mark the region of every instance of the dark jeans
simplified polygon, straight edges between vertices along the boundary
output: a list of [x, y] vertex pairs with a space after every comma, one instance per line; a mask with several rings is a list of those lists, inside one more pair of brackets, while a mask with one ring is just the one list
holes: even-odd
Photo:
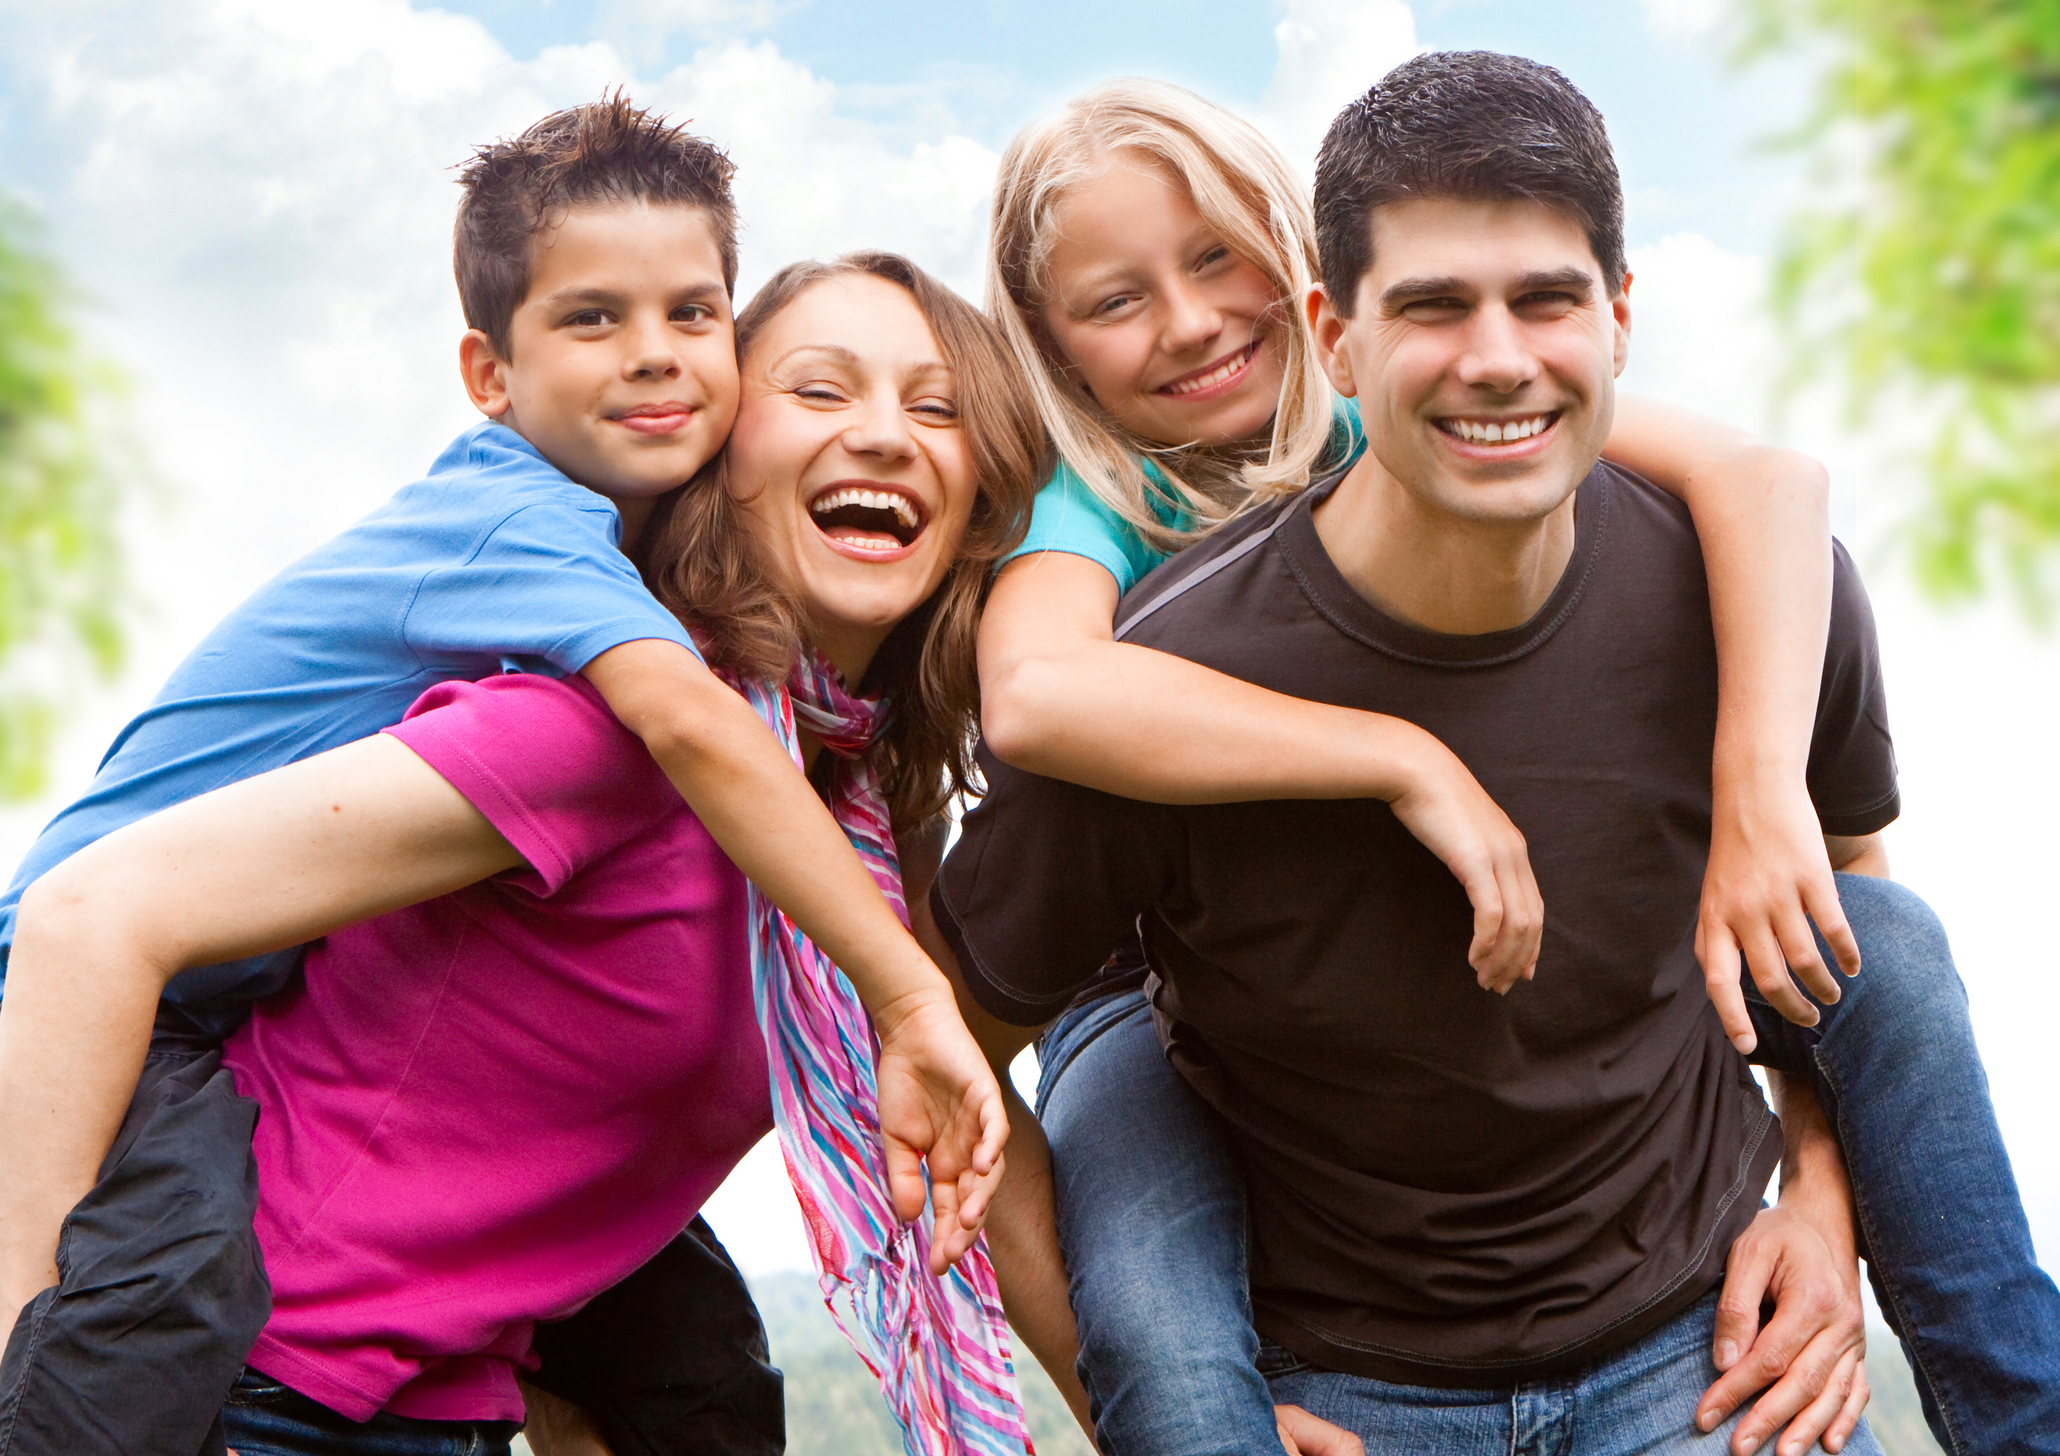
[[[1832, 1120], [1853, 1180], [1864, 1253], [1886, 1316], [1906, 1344], [1934, 1434], [1953, 1456], [2025, 1456], [2060, 1452], [2060, 1292], [2037, 1263], [1967, 1015], [1966, 998], [1938, 920], [1915, 894], [1889, 881], [1840, 874], [1837, 883], [1866, 965], [1814, 1029], [1793, 1028], [1762, 1003], [1754, 1006], [1762, 1064], [1809, 1078]], [[1081, 1341], [1080, 1371], [1094, 1408], [1102, 1447], [1113, 1456], [1216, 1456], [1274, 1448], [1269, 1394], [1256, 1365], [1246, 1272], [1243, 1181], [1220, 1125], [1163, 1057], [1141, 992], [1076, 1007], [1053, 1025], [1044, 1044], [1038, 1110], [1054, 1150], [1055, 1199]]]
[[[162, 1036], [153, 1046], [131, 1106], [96, 1185], [67, 1218], [58, 1253], [61, 1282], [22, 1309], [0, 1361], [0, 1456], [220, 1456], [224, 1449], [223, 1406], [272, 1307], [253, 1224], [257, 1192], [251, 1145], [257, 1105], [238, 1094], [216, 1048], [196, 1046], [190, 1037]], [[588, 1409], [619, 1456], [777, 1456], [784, 1451], [783, 1394], [749, 1290], [704, 1221], [700, 1219], [642, 1269], [565, 1321], [538, 1329], [535, 1382]]]
[[257, 1104], [239, 1095], [217, 1051], [155, 1046], [98, 1182], [66, 1219], [56, 1255], [61, 1280], [22, 1309], [0, 1360], [0, 1456], [77, 1456], [87, 1452], [140, 1456], [186, 1456], [223, 1450], [218, 1412], [270, 1310], [270, 1291], [252, 1225], [257, 1193], [251, 1142]]
[[246, 1369], [234, 1384], [222, 1413], [228, 1441], [239, 1456], [508, 1456], [511, 1438], [520, 1428], [517, 1423], [502, 1421], [430, 1421], [380, 1413], [364, 1424], [352, 1421], [256, 1370]]

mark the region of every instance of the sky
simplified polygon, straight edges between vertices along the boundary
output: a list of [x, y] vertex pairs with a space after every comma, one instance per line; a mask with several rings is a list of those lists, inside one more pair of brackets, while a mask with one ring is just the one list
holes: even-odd
[[[2060, 1148], [2047, 1111], [2060, 1099], [2060, 1062], [2047, 1049], [2060, 1007], [2060, 957], [2049, 921], [2060, 786], [2048, 744], [2060, 704], [2060, 650], [1995, 605], [1943, 614], [1912, 592], [1894, 542], [1913, 485], [1893, 427], [1852, 428], [1827, 388], [1796, 388], [1761, 304], [1768, 254], [1809, 179], [1767, 139], [1800, 113], [1813, 75], [1809, 57], [1778, 57], [1741, 75], [1727, 61], [1723, 0], [1591, 0], [1575, 7], [1504, 0], [1132, 0], [855, 4], [832, 0], [472, 0], [439, 8], [396, 0], [330, 0], [313, 7], [253, 0], [0, 0], [0, 189], [31, 205], [87, 301], [82, 326], [134, 382], [124, 420], [153, 461], [156, 488], [125, 518], [140, 622], [122, 679], [87, 695], [70, 724], [46, 799], [0, 813], [0, 871], [11, 867], [43, 821], [85, 783], [104, 744], [212, 623], [263, 580], [413, 479], [472, 416], [454, 369], [460, 322], [447, 263], [456, 166], [474, 145], [618, 85], [720, 141], [738, 161], [745, 293], [782, 262], [867, 246], [897, 248], [976, 298], [987, 192], [1006, 138], [1042, 111], [1106, 76], [1138, 73], [1182, 82], [1256, 119], [1305, 170], [1324, 125], [1339, 106], [1418, 48], [1488, 48], [1557, 64], [1604, 109], [1625, 175], [1635, 341], [1626, 384], [1810, 449], [1833, 468], [1835, 526], [1863, 564], [1881, 629], [1906, 812], [1888, 837], [1896, 873], [1932, 901], [1952, 933], [2001, 1117], [2046, 1266], [2060, 1269]], [[806, 1248], [775, 1154], [761, 1148], [710, 1206], [710, 1217], [749, 1273], [804, 1266]]]

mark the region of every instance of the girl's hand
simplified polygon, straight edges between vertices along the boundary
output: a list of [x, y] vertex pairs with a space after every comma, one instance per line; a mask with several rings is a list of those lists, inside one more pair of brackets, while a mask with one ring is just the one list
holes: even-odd
[[1821, 1004], [1836, 1003], [1841, 991], [1820, 953], [1810, 923], [1814, 920], [1845, 976], [1859, 973], [1861, 958], [1838, 895], [1819, 820], [1799, 770], [1757, 787], [1717, 785], [1710, 852], [1701, 898], [1695, 946], [1710, 997], [1729, 1038], [1742, 1054], [1754, 1050], [1756, 1039], [1740, 984], [1741, 953], [1761, 994], [1784, 1018], [1798, 1025], [1815, 1025], [1820, 1015], [1789, 978], [1791, 969]]
[[1008, 1137], [1008, 1118], [997, 1079], [945, 989], [941, 995], [908, 998], [874, 1019], [880, 1038], [877, 1077], [880, 1116], [891, 1196], [897, 1216], [908, 1222], [921, 1215], [925, 1201], [922, 1161], [927, 1157], [937, 1223], [932, 1242], [931, 1266], [940, 1275], [972, 1244], [953, 1229], [969, 1234], [979, 1230], [998, 1174], [1001, 1151]]
[[1543, 906], [1522, 835], [1455, 754], [1427, 733], [1420, 735], [1418, 761], [1409, 771], [1406, 789], [1389, 801], [1398, 818], [1462, 883], [1474, 910], [1474, 930], [1468, 957], [1482, 988], [1503, 995], [1519, 980], [1533, 979], [1542, 936]]

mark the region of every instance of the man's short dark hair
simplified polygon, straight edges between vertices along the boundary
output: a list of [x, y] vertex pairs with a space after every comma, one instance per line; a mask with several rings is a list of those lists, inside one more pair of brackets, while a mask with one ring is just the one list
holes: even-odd
[[1437, 52], [1418, 56], [1395, 68], [1335, 118], [1321, 147], [1315, 186], [1315, 217], [1322, 280], [1339, 315], [1350, 317], [1359, 281], [1372, 265], [1372, 211], [1381, 205], [1416, 197], [1492, 200], [1519, 198], [1535, 201], [1573, 218], [1584, 230], [1611, 297], [1620, 291], [1625, 272], [1621, 183], [1602, 117], [1594, 105], [1557, 70], [1528, 59], [1488, 52]]
[[620, 91], [604, 100], [548, 115], [516, 137], [480, 146], [459, 173], [464, 193], [455, 228], [454, 265], [466, 324], [487, 334], [500, 356], [510, 357], [510, 323], [530, 284], [533, 239], [574, 206], [638, 202], [694, 206], [705, 210], [718, 247], [725, 285], [733, 291], [737, 269], [736, 214], [731, 188], [734, 165], [715, 145], [635, 106]]

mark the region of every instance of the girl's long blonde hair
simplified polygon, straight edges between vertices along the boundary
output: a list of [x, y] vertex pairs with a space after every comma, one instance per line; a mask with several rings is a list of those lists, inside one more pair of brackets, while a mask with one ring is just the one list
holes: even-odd
[[[1318, 271], [1313, 224], [1304, 186], [1276, 148], [1250, 124], [1192, 92], [1166, 83], [1133, 78], [1106, 82], [1017, 134], [1002, 159], [993, 206], [986, 305], [1019, 360], [1059, 455], [1105, 503], [1159, 550], [1177, 550], [1251, 502], [1300, 489], [1327, 451], [1333, 428], [1331, 393], [1299, 304]], [[1282, 395], [1265, 452], [1233, 447], [1167, 446], [1139, 439], [1118, 425], [1079, 385], [1042, 321], [1049, 297], [1046, 274], [1059, 205], [1069, 190], [1096, 174], [1112, 153], [1140, 153], [1186, 187], [1200, 215], [1230, 249], [1263, 271], [1279, 300], [1278, 338], [1284, 354]], [[1156, 494], [1187, 527], [1168, 527], [1150, 505]], [[1148, 456], [1159, 467], [1165, 483], [1148, 480], [1141, 463]]]

